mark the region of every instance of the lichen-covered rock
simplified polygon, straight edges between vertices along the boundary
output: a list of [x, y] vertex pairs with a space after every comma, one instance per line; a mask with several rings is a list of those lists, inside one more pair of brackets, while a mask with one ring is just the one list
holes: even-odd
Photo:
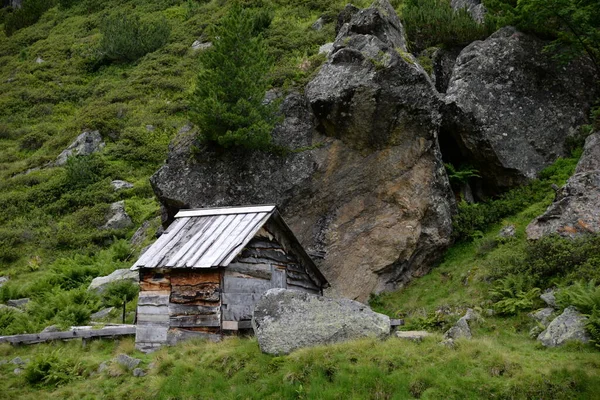
[[108, 285], [115, 282], [126, 281], [130, 281], [133, 283], [139, 283], [139, 275], [138, 271], [132, 271], [128, 269], [119, 269], [106, 276], [94, 278], [90, 284], [87, 290], [93, 290], [101, 293], [105, 290]]
[[[285, 155], [229, 149], [225, 151], [204, 149], [191, 158], [190, 148], [194, 142], [193, 130], [178, 136], [171, 147], [167, 163], [150, 180], [164, 208], [164, 221], [168, 224], [179, 208], [276, 203], [292, 230], [309, 253], [316, 255], [315, 260], [336, 291], [346, 297], [366, 300], [370, 293], [397, 288], [415, 276], [427, 273], [450, 243], [451, 218], [455, 205], [436, 140], [441, 118], [439, 111], [440, 98], [427, 75], [406, 50], [401, 22], [387, 1], [377, 1], [371, 8], [358, 12], [341, 28], [329, 60], [306, 89], [307, 99], [297, 93], [286, 97], [282, 105], [283, 121], [273, 132], [274, 143], [297, 150]], [[316, 114], [316, 131], [311, 110]]]
[[449, 339], [455, 340], [460, 338], [471, 339], [472, 337], [468, 321], [477, 318], [473, 310], [472, 309], [468, 309], [465, 315], [458, 320], [455, 325], [445, 332], [444, 338]]
[[544, 301], [548, 306], [556, 310], [557, 306], [555, 295], [555, 291], [551, 290], [540, 295], [540, 299]]
[[455, 47], [449, 48], [443, 47], [438, 49], [433, 53], [432, 58], [433, 69], [432, 78], [435, 84], [436, 89], [441, 93], [446, 93], [448, 86], [456, 60], [464, 47]]
[[287, 354], [299, 348], [328, 344], [366, 337], [384, 338], [390, 334], [390, 322], [389, 317], [373, 312], [367, 305], [348, 299], [334, 299], [302, 292], [283, 289], [269, 289], [257, 303], [253, 314], [252, 325], [262, 352], [278, 355]]
[[55, 162], [55, 165], [60, 166], [65, 165], [68, 159], [73, 156], [86, 156], [102, 150], [105, 146], [105, 144], [99, 131], [84, 131], [58, 156]]
[[565, 186], [558, 190], [554, 201], [543, 214], [532, 221], [526, 229], [528, 239], [535, 240], [549, 234], [556, 233], [564, 237], [575, 237], [583, 234], [600, 233], [600, 133], [595, 133], [587, 138], [585, 148], [574, 175], [568, 180]]
[[134, 370], [141, 362], [141, 360], [136, 358], [131, 357], [125, 354], [120, 354], [112, 360], [129, 370]]
[[549, 53], [543, 51], [547, 42], [520, 32], [511, 27], [504, 27], [485, 40], [473, 42], [463, 50], [456, 61], [447, 91], [443, 134], [453, 137], [460, 152], [458, 156], [470, 160], [479, 171], [490, 191], [506, 188], [525, 182], [565, 153], [565, 141], [569, 134], [574, 133], [580, 125], [586, 123], [589, 107], [597, 96], [596, 74], [593, 68], [582, 60], [576, 60], [564, 66], [556, 62]]
[[480, 23], [484, 22], [487, 11], [485, 7], [480, 0], [451, 0], [451, 6], [456, 12], [462, 9], [466, 9], [467, 11], [476, 22]]
[[127, 213], [125, 209], [125, 205], [124, 201], [120, 201], [111, 204], [109, 211], [106, 217], [106, 223], [102, 227], [102, 229], [122, 229], [130, 227], [133, 223], [133, 222]]
[[553, 315], [555, 310], [552, 308], [548, 307], [548, 308], [541, 309], [537, 311], [534, 313], [530, 314], [531, 318], [538, 322], [545, 327], [551, 322], [551, 318]]
[[537, 340], [547, 347], [554, 347], [559, 346], [569, 341], [579, 341], [585, 343], [589, 342], [590, 338], [585, 329], [585, 323], [587, 318], [580, 314], [575, 307], [571, 306], [566, 308], [562, 314], [553, 320], [543, 332], [538, 336]]

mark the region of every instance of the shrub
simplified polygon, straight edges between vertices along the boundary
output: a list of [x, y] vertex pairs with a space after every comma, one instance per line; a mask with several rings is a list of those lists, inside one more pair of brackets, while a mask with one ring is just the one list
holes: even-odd
[[111, 14], [105, 18], [101, 27], [102, 38], [100, 46], [101, 51], [105, 57], [111, 60], [124, 62], [135, 61], [143, 56], [160, 48], [167, 42], [170, 35], [170, 28], [165, 18], [163, 17], [142, 20], [139, 15], [131, 15], [121, 12]]
[[255, 21], [252, 13], [243, 9], [239, 2], [235, 2], [216, 30], [212, 48], [202, 54], [201, 60], [203, 67], [198, 76], [196, 87], [191, 100], [192, 111], [191, 119], [200, 129], [200, 139], [204, 142], [218, 145], [224, 147], [239, 146], [251, 149], [267, 149], [271, 141], [271, 132], [275, 124], [275, 104], [264, 104], [263, 99], [268, 86], [266, 75], [270, 68], [270, 62], [267, 56], [266, 47], [260, 35], [255, 35]]
[[69, 158], [65, 166], [65, 186], [74, 189], [87, 187], [101, 180], [104, 167], [104, 162], [100, 156], [93, 154], [88, 156], [74, 156]]
[[440, 45], [453, 46], [465, 45], [475, 40], [483, 39], [493, 32], [494, 26], [487, 23], [481, 24], [473, 20], [465, 9], [454, 11], [447, 0], [405, 0], [402, 17], [412, 52], [417, 53], [429, 47]]
[[50, 0], [23, 0], [21, 8], [13, 10], [13, 12], [6, 15], [4, 23], [4, 30], [7, 36], [11, 36], [16, 31], [36, 23], [43, 14], [54, 5], [54, 1]]
[[123, 306], [123, 302], [127, 302], [131, 301], [137, 297], [139, 289], [138, 285], [132, 282], [128, 281], [121, 281], [112, 283], [106, 288], [102, 295], [103, 303], [108, 306], [119, 307]]
[[496, 281], [493, 287], [489, 292], [494, 302], [493, 307], [497, 313], [507, 315], [512, 315], [523, 310], [530, 310], [540, 303], [539, 295], [541, 289], [532, 287], [532, 281], [527, 275], [509, 275], [504, 278]]
[[82, 371], [81, 365], [69, 358], [58, 349], [53, 351], [37, 355], [26, 367], [23, 375], [26, 382], [31, 385], [59, 386], [65, 384], [81, 375]]

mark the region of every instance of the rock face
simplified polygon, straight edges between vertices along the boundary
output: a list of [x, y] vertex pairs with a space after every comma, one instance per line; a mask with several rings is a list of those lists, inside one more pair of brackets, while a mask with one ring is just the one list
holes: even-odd
[[[349, 298], [366, 300], [370, 293], [397, 288], [414, 276], [426, 273], [450, 243], [451, 217], [454, 210], [454, 199], [445, 173], [436, 139], [441, 117], [438, 109], [441, 102], [427, 75], [406, 51], [401, 23], [387, 1], [378, 1], [370, 8], [356, 13], [341, 28], [328, 61], [306, 89], [307, 100], [296, 93], [287, 97], [281, 106], [285, 119], [273, 134], [275, 143], [294, 149], [310, 148], [284, 155], [232, 150], [224, 151], [206, 149], [190, 163], [190, 146], [193, 142], [193, 131], [180, 135], [172, 146], [167, 163], [150, 179], [155, 191], [164, 206], [164, 220], [168, 223], [179, 208], [276, 203], [292, 230], [309, 253], [316, 255], [315, 260], [338, 293]], [[311, 111], [316, 115], [316, 128]]]
[[600, 133], [595, 133], [587, 138], [583, 154], [578, 164], [575, 174], [567, 181], [566, 185], [557, 192], [554, 202], [549, 206], [545, 213], [533, 220], [527, 227], [527, 235], [529, 239], [535, 240], [552, 233], [557, 233], [564, 237], [573, 237], [588, 233], [600, 233]]
[[109, 213], [106, 217], [107, 221], [102, 227], [102, 229], [123, 229], [131, 226], [133, 223], [131, 219], [125, 210], [125, 206], [124, 201], [120, 201], [111, 204]]
[[116, 270], [107, 276], [94, 278], [90, 284], [87, 290], [93, 290], [101, 293], [105, 290], [108, 285], [112, 283], [126, 280], [135, 283], [139, 283], [139, 273], [136, 271], [132, 271], [128, 269], [120, 269]]
[[70, 144], [57, 158], [55, 162], [57, 166], [65, 165], [69, 157], [78, 155], [85, 156], [100, 151], [104, 148], [105, 144], [99, 131], [85, 131], [77, 137], [75, 141]]
[[545, 347], [554, 347], [559, 346], [569, 341], [580, 341], [584, 343], [589, 342], [589, 337], [585, 330], [585, 324], [586, 318], [578, 312], [576, 308], [572, 306], [565, 309], [563, 313], [552, 321], [544, 331], [537, 338]]
[[300, 348], [339, 342], [366, 337], [385, 338], [390, 332], [390, 322], [389, 317], [374, 312], [367, 306], [361, 303], [347, 299], [335, 299], [283, 289], [269, 289], [256, 305], [253, 316], [252, 325], [262, 351], [269, 354], [287, 354]]
[[485, 19], [485, 15], [487, 11], [485, 7], [480, 0], [451, 0], [451, 7], [456, 11], [463, 9], [466, 9], [473, 19], [479, 23], [483, 23]]
[[433, 70], [433, 79], [436, 89], [441, 93], [446, 93], [453, 69], [457, 58], [462, 50], [462, 47], [455, 47], [453, 48], [440, 48], [435, 51], [432, 56]]
[[597, 97], [594, 70], [584, 62], [574, 61], [566, 66], [561, 66], [547, 53], [542, 52], [546, 42], [522, 33], [511, 27], [504, 27], [484, 41], [473, 42], [462, 51], [456, 62], [447, 91], [444, 128], [441, 137], [448, 135], [455, 140], [460, 153], [454, 156], [471, 160], [491, 189], [506, 188], [516, 185], [536, 176], [538, 172], [564, 154], [564, 142], [568, 135], [586, 121], [587, 111], [593, 99]]

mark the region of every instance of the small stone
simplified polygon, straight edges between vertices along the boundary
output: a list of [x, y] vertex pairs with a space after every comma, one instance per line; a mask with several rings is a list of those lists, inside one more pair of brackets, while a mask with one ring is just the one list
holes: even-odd
[[486, 309], [485, 311], [486, 315], [490, 317], [495, 315], [496, 314], [495, 310], [491, 309]]
[[43, 329], [41, 333], [46, 333], [59, 332], [60, 330], [58, 326], [56, 325], [51, 325]]
[[418, 342], [422, 341], [422, 339], [431, 335], [429, 332], [425, 331], [395, 331], [395, 336], [402, 339], [405, 339]]
[[153, 132], [156, 128], [152, 125], [146, 125], [146, 130], [149, 132]]
[[13, 372], [14, 372], [14, 374], [18, 375], [22, 373], [23, 371], [23, 369], [19, 368], [15, 368]]
[[122, 229], [130, 227], [133, 223], [131, 219], [125, 210], [124, 201], [120, 201], [111, 204], [109, 212], [107, 215], [107, 221], [102, 227], [102, 229]]
[[311, 25], [311, 29], [318, 31], [322, 30], [322, 29], [324, 25], [324, 19], [321, 17], [320, 17]]
[[501, 229], [498, 235], [499, 237], [504, 238], [511, 238], [515, 236], [516, 232], [516, 227], [513, 225], [508, 225]]
[[102, 150], [106, 146], [99, 131], [85, 131], [77, 137], [57, 158], [55, 162], [55, 166], [61, 166], [66, 164], [68, 158], [79, 155], [82, 156], [87, 156]]
[[115, 191], [119, 191], [120, 190], [133, 188], [135, 186], [131, 183], [123, 180], [113, 180], [111, 183], [112, 186]]
[[91, 314], [90, 318], [92, 321], [99, 320], [106, 318], [114, 309], [114, 307], [109, 307], [92, 314]]
[[462, 338], [471, 339], [472, 335], [467, 321], [472, 320], [477, 318], [476, 314], [472, 309], [468, 309], [465, 315], [458, 320], [456, 324], [447, 331], [443, 336], [447, 339], [455, 339]]
[[8, 277], [4, 276], [0, 276], [0, 287], [2, 287], [9, 279]]
[[200, 51], [208, 49], [211, 47], [212, 47], [212, 42], [202, 42], [201, 40], [197, 40], [193, 42], [191, 48], [195, 51]]
[[21, 366], [26, 364], [26, 362], [19, 357], [14, 357], [10, 362], [15, 365]]
[[24, 309], [27, 304], [29, 303], [30, 299], [28, 298], [24, 298], [20, 299], [12, 299], [7, 301], [7, 305], [10, 307], [16, 307], [14, 308]]
[[331, 42], [329, 43], [327, 43], [319, 47], [319, 48], [318, 54], [324, 54], [327, 56], [329, 56], [333, 50], [333, 43]]
[[554, 312], [554, 308], [546, 308], [539, 310], [535, 313], [529, 314], [529, 316], [541, 324], [545, 327], [548, 325]]
[[146, 373], [140, 368], [135, 368], [133, 371], [133, 376], [136, 377], [142, 377], [146, 375]]
[[451, 338], [447, 338], [441, 342], [439, 343], [442, 345], [448, 348], [452, 348], [451, 349], [455, 348], [455, 343], [453, 339]]
[[35, 61], [35, 63], [40, 64], [44, 63], [46, 61], [44, 60], [40, 57], [38, 56]]
[[129, 356], [125, 354], [120, 354], [113, 360], [115, 361], [119, 364], [125, 367], [129, 370], [134, 370], [140, 364], [141, 360]]
[[97, 370], [98, 373], [102, 373], [104, 371], [108, 368], [108, 366], [107, 362], [102, 362], [99, 366]]
[[554, 291], [548, 291], [545, 293], [543, 293], [540, 297], [548, 306], [553, 308], [557, 308], [556, 300], [555, 296]]

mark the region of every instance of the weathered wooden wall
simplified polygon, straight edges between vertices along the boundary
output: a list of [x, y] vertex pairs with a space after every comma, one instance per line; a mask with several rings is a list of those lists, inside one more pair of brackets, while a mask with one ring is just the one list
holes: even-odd
[[285, 248], [276, 240], [274, 234], [266, 229], [261, 229], [229, 266], [225, 268], [223, 278], [222, 310], [225, 329], [236, 329], [236, 324], [229, 325], [228, 321], [247, 321], [251, 320], [254, 307], [259, 298], [268, 290], [272, 288], [285, 288], [313, 293], [321, 293], [320, 289], [311, 279], [304, 268], [293, 254], [287, 253]]

